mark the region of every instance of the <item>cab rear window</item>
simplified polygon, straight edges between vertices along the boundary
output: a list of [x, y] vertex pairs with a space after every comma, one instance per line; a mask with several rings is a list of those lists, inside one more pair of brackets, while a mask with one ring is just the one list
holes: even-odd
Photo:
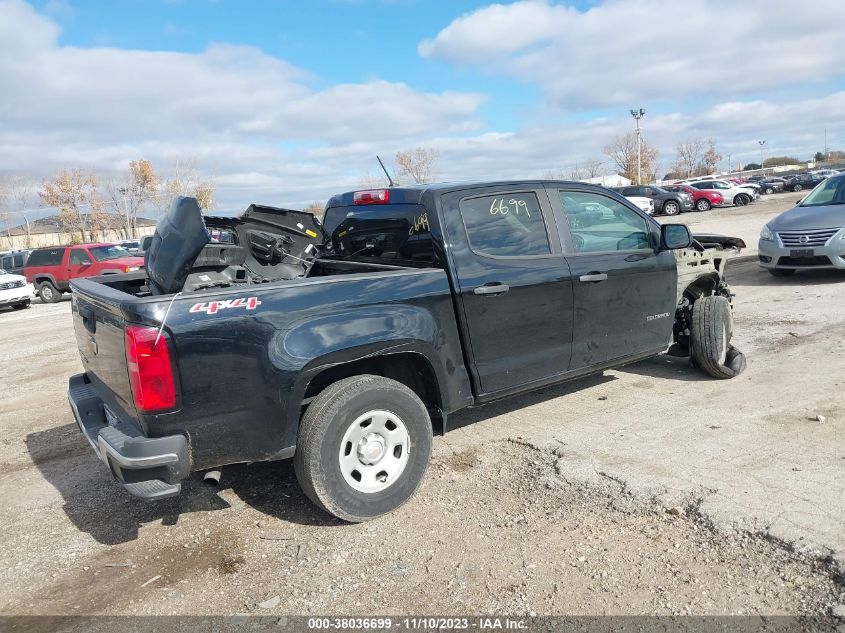
[[430, 265], [435, 262], [434, 248], [430, 228], [428, 214], [424, 206], [412, 204], [381, 204], [370, 206], [363, 205], [335, 207], [326, 210], [323, 225], [326, 232], [330, 237], [330, 255], [336, 258], [366, 261], [381, 261], [395, 264]]

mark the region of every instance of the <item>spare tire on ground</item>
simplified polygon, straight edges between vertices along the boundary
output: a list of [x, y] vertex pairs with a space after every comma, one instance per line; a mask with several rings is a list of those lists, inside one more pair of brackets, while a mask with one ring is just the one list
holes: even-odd
[[693, 361], [707, 373], [716, 378], [725, 379], [734, 377], [742, 373], [746, 366], [746, 361], [743, 353], [731, 345], [733, 323], [730, 304], [727, 298], [720, 296], [701, 297], [693, 304], [691, 330], [691, 352]]

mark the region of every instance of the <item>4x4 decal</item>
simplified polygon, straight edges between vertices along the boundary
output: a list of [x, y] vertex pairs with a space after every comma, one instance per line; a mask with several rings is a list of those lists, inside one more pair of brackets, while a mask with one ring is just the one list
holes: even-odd
[[246, 298], [239, 298], [228, 300], [206, 302], [194, 304], [188, 311], [192, 313], [204, 312], [210, 315], [215, 314], [221, 310], [233, 308], [242, 308], [248, 310], [253, 310], [262, 303], [256, 297], [250, 297]]

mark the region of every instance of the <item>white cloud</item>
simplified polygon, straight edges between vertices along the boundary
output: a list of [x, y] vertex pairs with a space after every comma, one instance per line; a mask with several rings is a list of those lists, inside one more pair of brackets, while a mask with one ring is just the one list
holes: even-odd
[[750, 0], [740, 3], [729, 0], [690, 0], [669, 4], [662, 0], [608, 0], [583, 12], [544, 0], [526, 0], [509, 4], [492, 4], [456, 19], [432, 38], [417, 46], [420, 56], [476, 66], [490, 73], [503, 73], [543, 87], [553, 105], [568, 110], [645, 101], [730, 98], [804, 82], [820, 82], [843, 75], [845, 60], [845, 1], [823, 0], [804, 10], [788, 0]]
[[104, 170], [114, 169], [141, 155], [154, 159], [191, 155], [203, 157], [210, 170], [215, 164], [222, 175], [238, 165], [242, 155], [262, 158], [270, 164], [251, 164], [250, 169], [271, 169], [291, 158], [280, 146], [291, 143], [332, 145], [373, 139], [392, 144], [436, 131], [461, 132], [478, 129], [477, 112], [484, 95], [456, 91], [422, 92], [402, 83], [379, 80], [322, 87], [314, 75], [250, 46], [215, 44], [200, 53], [74, 47], [59, 45], [60, 29], [54, 21], [20, 0], [0, 1], [0, 121], [0, 170], [29, 170], [42, 174], [63, 165], [76, 164]]
[[[64, 166], [84, 166], [108, 175], [125, 167], [129, 159], [148, 158], [165, 171], [176, 159], [195, 156], [201, 169], [216, 178], [219, 207], [224, 210], [242, 209], [251, 202], [296, 206], [356, 187], [361, 174], [378, 172], [375, 153], [391, 164], [396, 151], [420, 145], [440, 150], [439, 179], [466, 180], [539, 177], [549, 169], [571, 170], [575, 162], [602, 157], [602, 148], [614, 135], [633, 129], [626, 102], [618, 117], [566, 119], [537, 107], [526, 124], [495, 131], [478, 120], [483, 95], [458, 91], [424, 92], [410, 84], [380, 80], [324, 86], [313, 74], [252, 47], [217, 44], [198, 54], [61, 46], [58, 24], [21, 1], [0, 1], [0, 137], [0, 172], [27, 171], [40, 178]], [[638, 29], [626, 6], [630, 4], [648, 18], [652, 0], [633, 3], [607, 3], [598, 8], [611, 13], [586, 13], [542, 2], [496, 5], [457, 20], [420, 49], [427, 55], [513, 71], [519, 63], [536, 70], [545, 58], [546, 72], [525, 76], [557, 95], [568, 95], [566, 104], [591, 103], [610, 86], [617, 97], [633, 91], [625, 74], [610, 82], [607, 67], [624, 51], [627, 67], [655, 74], [617, 33], [639, 42], [635, 49], [658, 49], [658, 67], [684, 62], [693, 46], [682, 40], [666, 47], [657, 42], [656, 29]], [[697, 73], [693, 80], [711, 91], [713, 105], [652, 108], [643, 121], [645, 138], [660, 148], [666, 168], [672, 160], [675, 143], [691, 136], [714, 137], [722, 154], [733, 153], [733, 163], [759, 158], [757, 139], [768, 139], [769, 155], [792, 153], [805, 157], [822, 148], [825, 125], [834, 148], [845, 146], [845, 92], [831, 87], [819, 97], [803, 98], [799, 89], [791, 90], [791, 102], [736, 93], [719, 73], [735, 73], [723, 61], [725, 41], [714, 35], [713, 62], [703, 68], [713, 81]], [[562, 20], [569, 39], [585, 46], [586, 60], [607, 49], [608, 59], [587, 73], [584, 60], [563, 57], [551, 64], [548, 55], [559, 46]], [[782, 52], [749, 75], [772, 77], [797, 59]], [[828, 29], [821, 28], [819, 44], [827, 58], [839, 61], [845, 47], [833, 47]], [[675, 97], [695, 93], [680, 80], [660, 78], [653, 90], [669, 87]], [[826, 63], [805, 66], [803, 77], [825, 77]], [[790, 9], [790, 27], [806, 33], [805, 17]], [[616, 40], [596, 20], [614, 16]], [[594, 47], [579, 30], [606, 38]], [[764, 11], [758, 15], [748, 37], [756, 36]], [[704, 4], [693, 0], [685, 11], [695, 13]], [[491, 16], [478, 31], [477, 17]]]

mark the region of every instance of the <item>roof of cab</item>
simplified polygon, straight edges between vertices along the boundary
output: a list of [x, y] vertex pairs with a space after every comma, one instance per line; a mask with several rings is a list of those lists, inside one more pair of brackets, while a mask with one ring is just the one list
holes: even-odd
[[440, 194], [481, 187], [516, 186], [520, 187], [531, 186], [540, 186], [548, 184], [557, 185], [575, 185], [586, 188], [594, 188], [598, 190], [606, 190], [606, 188], [595, 184], [573, 181], [543, 180], [516, 180], [449, 182], [405, 185], [391, 187], [369, 188], [363, 188], [335, 195], [328, 201], [326, 208], [342, 206], [351, 206], [353, 202], [353, 196], [356, 191], [364, 191], [386, 189], [390, 191], [389, 203], [394, 204], [419, 204], [425, 193], [432, 192]]

